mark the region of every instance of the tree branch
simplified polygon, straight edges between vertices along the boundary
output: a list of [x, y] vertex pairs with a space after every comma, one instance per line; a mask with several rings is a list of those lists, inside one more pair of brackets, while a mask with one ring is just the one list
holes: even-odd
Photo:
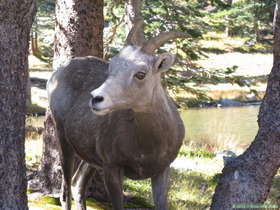
[[132, 45], [143, 46], [143, 45], [145, 42], [146, 41], [144, 35], [144, 19], [142, 17], [138, 17], [134, 19], [134, 24], [128, 35], [127, 39], [126, 40], [126, 44], [124, 45]]
[[179, 38], [188, 38], [192, 37], [188, 34], [183, 32], [170, 31], [172, 32], [162, 32], [157, 36], [146, 42], [143, 47], [142, 50], [147, 53], [152, 53], [157, 49], [164, 43], [170, 40], [171, 40]]

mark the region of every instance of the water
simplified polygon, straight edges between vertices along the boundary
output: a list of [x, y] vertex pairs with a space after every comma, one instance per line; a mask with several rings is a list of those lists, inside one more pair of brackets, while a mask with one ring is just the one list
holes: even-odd
[[244, 149], [251, 143], [255, 136], [257, 132], [258, 128], [257, 121], [257, 117], [259, 110], [259, 106], [245, 106], [241, 107], [214, 108], [194, 109], [189, 109], [181, 113], [186, 129], [186, 141], [195, 143], [200, 144], [209, 144], [219, 148], [220, 149], [228, 149], [235, 150], [238, 148]]

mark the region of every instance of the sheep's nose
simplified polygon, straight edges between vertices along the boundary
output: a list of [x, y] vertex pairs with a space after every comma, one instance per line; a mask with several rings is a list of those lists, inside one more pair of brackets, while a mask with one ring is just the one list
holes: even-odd
[[98, 104], [99, 103], [103, 101], [104, 101], [104, 97], [102, 96], [96, 96], [92, 98], [92, 105]]

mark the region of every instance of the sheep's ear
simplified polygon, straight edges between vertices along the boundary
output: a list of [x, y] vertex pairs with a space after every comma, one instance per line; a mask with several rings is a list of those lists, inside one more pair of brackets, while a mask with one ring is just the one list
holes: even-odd
[[173, 54], [169, 53], [164, 53], [160, 55], [161, 56], [156, 57], [155, 66], [155, 72], [160, 72], [160, 73], [168, 71], [170, 67], [174, 64], [175, 60], [175, 56]]

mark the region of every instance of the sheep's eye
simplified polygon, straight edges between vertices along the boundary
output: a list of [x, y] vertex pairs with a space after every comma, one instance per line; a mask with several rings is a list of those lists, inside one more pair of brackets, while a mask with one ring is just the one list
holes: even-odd
[[134, 75], [137, 79], [142, 80], [145, 78], [146, 74], [147, 73], [142, 72], [138, 72]]

